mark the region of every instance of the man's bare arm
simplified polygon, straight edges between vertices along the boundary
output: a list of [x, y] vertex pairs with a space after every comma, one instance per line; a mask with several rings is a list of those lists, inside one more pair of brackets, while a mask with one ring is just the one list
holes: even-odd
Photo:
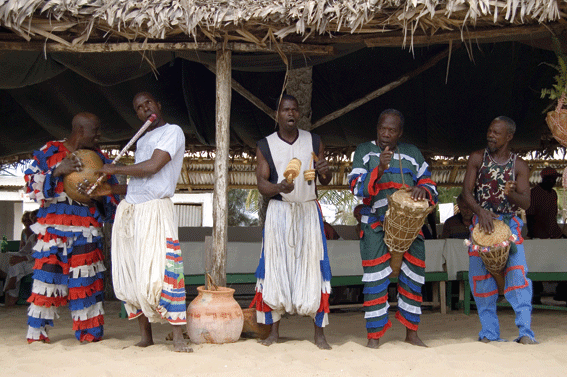
[[280, 183], [276, 184], [269, 182], [270, 172], [270, 168], [268, 163], [259, 148], [257, 148], [256, 153], [257, 164], [256, 171], [258, 189], [261, 194], [266, 197], [272, 197], [280, 193], [288, 193], [294, 190], [294, 183], [288, 183], [284, 178]]

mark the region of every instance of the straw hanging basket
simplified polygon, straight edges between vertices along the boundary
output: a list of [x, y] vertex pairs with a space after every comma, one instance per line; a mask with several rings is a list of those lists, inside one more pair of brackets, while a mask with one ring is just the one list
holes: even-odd
[[567, 109], [563, 108], [566, 98], [565, 91], [561, 96], [558, 102], [556, 109], [547, 113], [546, 122], [552, 133], [554, 137], [562, 146], [567, 147]]

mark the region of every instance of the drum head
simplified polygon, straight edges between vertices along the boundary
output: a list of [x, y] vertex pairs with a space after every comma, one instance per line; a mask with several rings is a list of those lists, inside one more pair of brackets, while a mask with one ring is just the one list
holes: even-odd
[[474, 243], [481, 246], [486, 247], [490, 247], [496, 245], [505, 241], [509, 239], [512, 233], [511, 232], [510, 227], [503, 222], [499, 220], [493, 220], [494, 230], [492, 234], [484, 233], [486, 232], [481, 231], [479, 224], [477, 223], [473, 229], [472, 235]]

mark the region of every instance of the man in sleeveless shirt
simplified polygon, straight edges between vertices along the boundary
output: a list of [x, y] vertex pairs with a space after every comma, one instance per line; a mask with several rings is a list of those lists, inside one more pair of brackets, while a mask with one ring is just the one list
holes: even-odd
[[[498, 219], [509, 225], [517, 240], [511, 245], [510, 254], [505, 269], [505, 280], [504, 295], [516, 313], [516, 324], [519, 329], [519, 336], [516, 341], [526, 345], [536, 343], [533, 331], [531, 329], [531, 316], [532, 282], [527, 277], [527, 268], [521, 233], [523, 222], [515, 215], [519, 208], [527, 209], [530, 205], [530, 192], [528, 179], [529, 169], [526, 162], [510, 151], [509, 146], [516, 129], [515, 121], [503, 116], [494, 119], [490, 125], [487, 134], [487, 148], [473, 152], [469, 158], [463, 185], [463, 194], [466, 202], [475, 214], [473, 218], [473, 226], [478, 223], [482, 230], [491, 233], [494, 229], [493, 220]], [[477, 252], [469, 248], [469, 281], [477, 307], [482, 328], [479, 334], [479, 340], [484, 342], [501, 341], [499, 325], [496, 309], [496, 304], [498, 297], [498, 288], [495, 280], [487, 270]]]
[[[433, 206], [437, 200], [436, 184], [432, 181], [427, 163], [418, 148], [413, 145], [398, 142], [403, 133], [404, 117], [398, 110], [388, 109], [380, 114], [377, 127], [377, 140], [364, 143], [358, 146], [354, 155], [352, 171], [348, 178], [351, 190], [354, 195], [362, 198], [365, 205], [361, 210], [361, 234], [360, 249], [363, 269], [364, 295], [364, 306], [368, 341], [367, 348], [378, 348], [380, 339], [392, 325], [388, 317], [388, 287], [392, 270], [390, 266], [390, 254], [384, 240], [383, 222], [388, 206], [387, 197], [402, 187], [403, 183], [411, 187], [411, 197], [415, 200], [427, 199]], [[398, 279], [398, 310], [395, 317], [406, 327], [406, 342], [414, 345], [425, 346], [417, 334], [420, 319], [422, 298], [421, 289], [425, 281], [425, 251], [423, 234], [421, 232], [404, 254], [401, 270]]]
[[[250, 307], [256, 307], [258, 323], [272, 325], [270, 335], [261, 343], [268, 346], [278, 341], [280, 318], [285, 313], [296, 314], [313, 317], [315, 332], [314, 339], [317, 346], [322, 349], [330, 349], [323, 332], [323, 328], [328, 323], [330, 284], [331, 274], [323, 226], [323, 219], [317, 201], [316, 183], [304, 180], [303, 172], [308, 169], [316, 169], [320, 184], [327, 185], [333, 177], [324, 156], [324, 146], [318, 136], [297, 128], [299, 116], [297, 100], [293, 96], [283, 95], [277, 110], [278, 130], [272, 134], [258, 142], [256, 174], [260, 193], [270, 199], [267, 210], [263, 236], [263, 245], [259, 265], [256, 272], [257, 281], [256, 294]], [[288, 163], [293, 158], [298, 158], [301, 162], [300, 175], [292, 182], [287, 182], [283, 175]], [[312, 157], [312, 152], [318, 157], [316, 163]]]

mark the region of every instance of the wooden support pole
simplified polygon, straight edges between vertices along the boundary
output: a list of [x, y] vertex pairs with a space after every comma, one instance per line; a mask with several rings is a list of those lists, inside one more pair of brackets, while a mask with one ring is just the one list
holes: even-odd
[[325, 116], [317, 121], [311, 126], [310, 131], [325, 124], [345, 114], [370, 101], [376, 98], [401, 85], [430, 68], [436, 65], [442, 59], [449, 55], [450, 49], [448, 48], [438, 54], [421, 66], [413, 71], [406, 74], [400, 77], [396, 80], [378, 89], [340, 109], [332, 113]]
[[231, 50], [220, 47], [217, 51], [216, 56], [216, 138], [216, 152], [214, 168], [214, 193], [213, 216], [213, 231], [212, 270], [210, 274], [218, 286], [226, 286], [226, 260], [228, 217], [227, 199], [228, 183], [229, 142], [230, 138], [229, 128], [230, 122], [231, 94]]

